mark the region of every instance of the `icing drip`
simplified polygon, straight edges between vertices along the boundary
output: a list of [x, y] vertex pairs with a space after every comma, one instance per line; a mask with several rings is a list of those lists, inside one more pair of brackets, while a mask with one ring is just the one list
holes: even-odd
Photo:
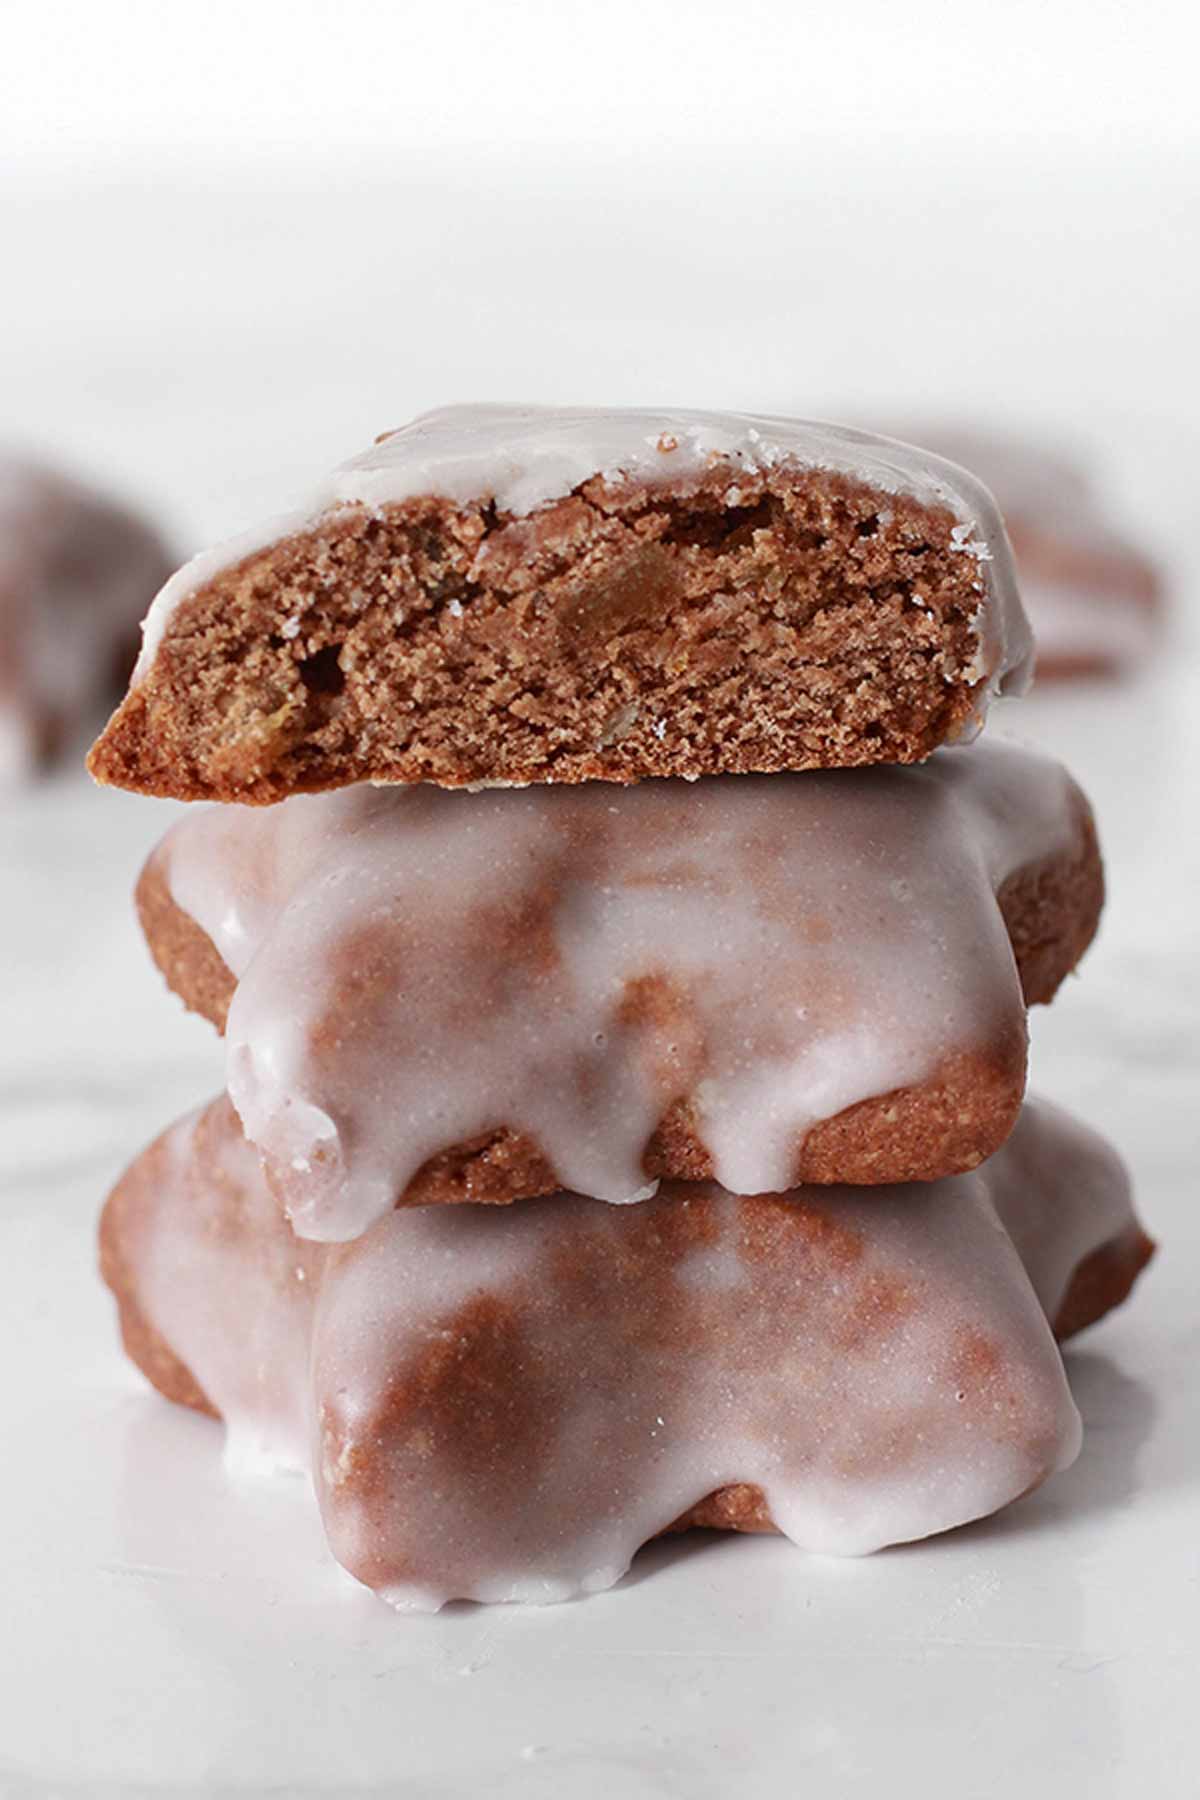
[[394, 1212], [350, 1247], [297, 1244], [223, 1100], [173, 1131], [169, 1176], [157, 1172], [120, 1229], [137, 1305], [194, 1374], [240, 1444], [267, 1442], [312, 1473], [333, 1551], [354, 1573], [401, 1608], [435, 1608], [451, 1598], [550, 1601], [605, 1587], [618, 1579], [641, 1543], [727, 1483], [756, 1483], [777, 1526], [801, 1548], [849, 1555], [940, 1531], [1003, 1506], [1075, 1456], [1081, 1430], [1048, 1325], [1079, 1262], [1134, 1223], [1125, 1176], [1111, 1150], [1053, 1108], [1031, 1101], [1008, 1145], [973, 1174], [895, 1189], [826, 1188], [744, 1200], [706, 1184], [666, 1184], [657, 1199], [623, 1210], [565, 1195], [499, 1209], [427, 1207]]
[[308, 1364], [313, 1312], [326, 1252], [296, 1238], [281, 1219], [278, 1204], [263, 1180], [260, 1160], [221, 1101], [179, 1120], [152, 1146], [154, 1204], [123, 1237], [122, 1250], [132, 1257], [139, 1305], [184, 1358], [226, 1423], [225, 1461], [238, 1476], [301, 1470], [307, 1465], [309, 1398]]
[[1032, 640], [1020, 603], [1003, 522], [988, 490], [969, 473], [920, 449], [848, 427], [777, 417], [671, 409], [643, 410], [566, 409], [485, 405], [448, 407], [424, 414], [337, 469], [306, 507], [195, 557], [166, 584], [145, 621], [143, 650], [134, 679], [146, 673], [177, 604], [223, 571], [271, 543], [309, 528], [333, 507], [361, 506], [373, 511], [426, 494], [465, 503], [490, 499], [501, 513], [525, 517], [599, 475], [609, 482], [664, 483], [725, 462], [734, 477], [787, 464], [836, 472], [870, 486], [948, 510], [959, 522], [956, 546], [979, 565], [978, 678], [1003, 691], [1023, 691], [1031, 670]]
[[238, 982], [227, 1023], [227, 1087], [250, 1137], [287, 1178], [294, 1226], [313, 1239], [349, 1239], [384, 1214], [428, 1158], [506, 1126], [534, 1137], [564, 1186], [613, 1202], [645, 1198], [644, 1146], [671, 1103], [686, 1098], [719, 1182], [740, 1193], [788, 1187], [804, 1133], [859, 1101], [928, 1079], [956, 1054], [987, 1053], [1001, 1036], [1025, 1031], [1020, 985], [995, 893], [1011, 873], [1072, 843], [1074, 790], [1058, 764], [1003, 746], [941, 752], [922, 768], [640, 784], [618, 797], [601, 784], [462, 795], [432, 788], [364, 790], [292, 798], [276, 808], [195, 810], [171, 830], [159, 852], [172, 898], [209, 935]]

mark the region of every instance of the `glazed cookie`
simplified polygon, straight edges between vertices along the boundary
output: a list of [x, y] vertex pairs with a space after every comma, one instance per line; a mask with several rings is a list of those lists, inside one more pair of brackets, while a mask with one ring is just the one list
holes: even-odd
[[171, 566], [162, 542], [141, 520], [76, 482], [17, 456], [0, 452], [0, 786], [20, 780], [57, 756], [74, 736], [94, 727], [103, 707], [110, 705], [128, 677], [136, 652], [139, 619]]
[[294, 1239], [224, 1098], [169, 1131], [137, 1161], [110, 1197], [102, 1225], [102, 1269], [118, 1300], [128, 1353], [167, 1396], [225, 1418], [233, 1459], [310, 1469], [333, 1553], [356, 1577], [401, 1608], [436, 1608], [449, 1599], [552, 1601], [612, 1585], [647, 1538], [688, 1524], [781, 1532], [806, 1549], [850, 1555], [941, 1531], [1004, 1506], [1074, 1459], [1081, 1432], [1049, 1325], [1076, 1330], [1122, 1300], [1153, 1249], [1135, 1221], [1123, 1168], [1106, 1145], [1053, 1109], [1030, 1102], [1008, 1145], [975, 1173], [906, 1189], [818, 1189], [747, 1200], [705, 1184], [665, 1186], [656, 1199], [623, 1210], [562, 1195], [485, 1213], [426, 1207], [392, 1214], [352, 1246], [318, 1247]]
[[184, 816], [151, 857], [138, 886], [139, 909], [152, 952], [175, 991], [226, 1031], [228, 1092], [305, 1237], [348, 1240], [402, 1201], [506, 1201], [563, 1187], [613, 1202], [645, 1199], [658, 1177], [714, 1178], [736, 1193], [778, 1191], [802, 1182], [880, 1183], [933, 1178], [978, 1164], [1012, 1129], [1025, 1085], [1025, 1003], [1048, 1000], [1090, 942], [1102, 903], [1102, 871], [1088, 803], [1056, 762], [1000, 744], [938, 752], [925, 767], [642, 784], [619, 795], [603, 784], [464, 795], [428, 786], [295, 797], [273, 810], [216, 807]]
[[918, 439], [973, 470], [989, 485], [1004, 516], [1019, 573], [1022, 595], [1036, 638], [1036, 670], [1039, 681], [1081, 675], [1120, 674], [1145, 660], [1163, 633], [1164, 587], [1161, 571], [1147, 553], [1120, 535], [1109, 516], [1103, 496], [1084, 465], [1032, 442], [990, 433], [936, 429], [920, 432]]
[[133, 688], [91, 754], [97, 779], [161, 795], [256, 802], [363, 781], [522, 785], [915, 762], [978, 725], [992, 691], [1023, 686], [1032, 650], [1002, 524], [991, 498], [975, 479], [935, 457], [861, 432], [785, 419], [691, 412], [455, 407], [421, 416], [339, 470], [307, 510], [199, 557], [179, 572], [154, 603]]

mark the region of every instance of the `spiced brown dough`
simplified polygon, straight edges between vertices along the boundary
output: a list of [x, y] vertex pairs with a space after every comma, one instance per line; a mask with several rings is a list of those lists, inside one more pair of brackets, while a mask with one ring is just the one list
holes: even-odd
[[979, 711], [987, 676], [979, 665], [980, 564], [962, 549], [962, 527], [950, 511], [825, 472], [784, 467], [738, 476], [733, 504], [729, 467], [657, 486], [595, 478], [527, 519], [499, 514], [491, 504], [426, 496], [379, 508], [343, 507], [227, 567], [177, 604], [154, 656], [92, 751], [89, 766], [98, 780], [152, 794], [258, 803], [355, 782], [568, 782], [917, 762], [960, 734]]
[[[1017, 1118], [1025, 1085], [1026, 1038], [1018, 1020], [999, 1027], [985, 1055], [956, 1055], [923, 1083], [870, 1098], [812, 1127], [797, 1150], [793, 1183], [878, 1183], [933, 1179], [977, 1164], [1002, 1144]], [[1096, 930], [1104, 895], [1103, 871], [1090, 808], [1078, 789], [1072, 789], [1072, 840], [1061, 855], [1018, 870], [1001, 887], [997, 901], [1011, 941], [1026, 1004], [1047, 1003], [1087, 948]], [[474, 1203], [500, 1204], [556, 1190], [563, 1183], [531, 1137], [503, 1129], [430, 1158], [397, 1199], [397, 1204]], [[209, 937], [172, 899], [160, 850], [152, 854], [137, 884], [136, 901], [146, 940], [166, 982], [187, 1006], [223, 1029], [236, 982]], [[696, 1180], [712, 1177], [712, 1162], [694, 1127], [688, 1095], [683, 1093], [662, 1117], [645, 1150], [644, 1167], [648, 1176]], [[634, 1003], [656, 1003], [649, 988]], [[336, 1036], [335, 1016], [327, 1027]]]

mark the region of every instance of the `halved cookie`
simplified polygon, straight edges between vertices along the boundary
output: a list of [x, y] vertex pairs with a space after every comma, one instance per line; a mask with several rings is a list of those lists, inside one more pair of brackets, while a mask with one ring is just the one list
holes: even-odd
[[135, 685], [91, 754], [97, 779], [159, 795], [262, 802], [362, 781], [515, 784], [774, 771], [916, 761], [978, 725], [992, 690], [1024, 683], [1032, 651], [1002, 523], [989, 494], [974, 478], [933, 456], [859, 431], [784, 419], [692, 412], [460, 407], [423, 415], [335, 473], [313, 507], [198, 557], [174, 577], [153, 606]]

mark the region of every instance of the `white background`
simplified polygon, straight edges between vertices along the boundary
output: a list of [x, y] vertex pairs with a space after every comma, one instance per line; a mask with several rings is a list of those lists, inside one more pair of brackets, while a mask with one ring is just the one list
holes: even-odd
[[780, 1543], [723, 1542], [653, 1550], [614, 1594], [551, 1612], [501, 1608], [404, 1621], [334, 1579], [298, 1486], [237, 1495], [222, 1479], [214, 1429], [155, 1402], [121, 1361], [91, 1264], [91, 1225], [104, 1189], [143, 1141], [220, 1081], [218, 1047], [161, 992], [136, 935], [127, 890], [167, 810], [63, 777], [0, 808], [5, 1033], [0, 1034], [0, 1253], [11, 1276], [0, 1332], [7, 1409], [0, 1528], [12, 1559], [0, 1621], [0, 1792], [631, 1796], [1193, 1796], [1200, 1788], [1196, 1719], [1200, 1638], [1196, 1135], [1200, 662], [1196, 661], [1200, 146], [1192, 5], [910, 4], [299, 4], [88, 3], [4, 9], [0, 55], [0, 432], [100, 475], [160, 512], [183, 551], [294, 500], [334, 461], [423, 406], [473, 397], [734, 405], [867, 418], [981, 417], [1075, 441], [1093, 456], [1123, 521], [1157, 546], [1173, 577], [1175, 629], [1159, 664], [1138, 683], [1007, 707], [996, 724], [1059, 748], [1096, 799], [1112, 877], [1106, 926], [1081, 975], [1034, 1024], [1034, 1081], [1111, 1131], [1133, 1166], [1145, 1215], [1165, 1246], [1133, 1306], [1092, 1334], [1070, 1360], [1089, 1438], [1079, 1466], [997, 1523], [853, 1566], [802, 1558]]
[[587, 145], [611, 161], [677, 144], [726, 150], [739, 143], [786, 152], [834, 132], [907, 144], [917, 138], [1105, 144], [1132, 139], [1179, 148], [1196, 140], [1194, 9], [1179, 0], [1151, 0], [1136, 9], [1108, 0], [1009, 0], [1003, 9], [969, 0], [909, 0], [903, 7], [867, 0], [854, 7], [784, 7], [771, 0], [694, 0], [684, 9], [662, 0], [610, 0], [602, 7], [569, 0], [444, 0], [436, 7], [385, 0], [134, 0], [121, 4], [50, 0], [6, 19], [6, 54], [17, 74], [0, 128], [4, 149], [29, 158], [100, 153], [299, 154], [412, 152], [424, 158], [445, 149]]
[[1107, 446], [1133, 416], [1175, 439], [1193, 430], [1195, 321], [1200, 314], [1198, 16], [1190, 0], [1032, 0], [791, 5], [782, 0], [393, 4], [249, 0], [45, 1], [6, 9], [0, 52], [0, 387], [4, 432], [67, 453], [154, 498], [176, 522], [185, 548], [289, 501], [326, 466], [423, 406], [465, 397], [703, 403], [899, 416], [940, 411], [1033, 422]]

